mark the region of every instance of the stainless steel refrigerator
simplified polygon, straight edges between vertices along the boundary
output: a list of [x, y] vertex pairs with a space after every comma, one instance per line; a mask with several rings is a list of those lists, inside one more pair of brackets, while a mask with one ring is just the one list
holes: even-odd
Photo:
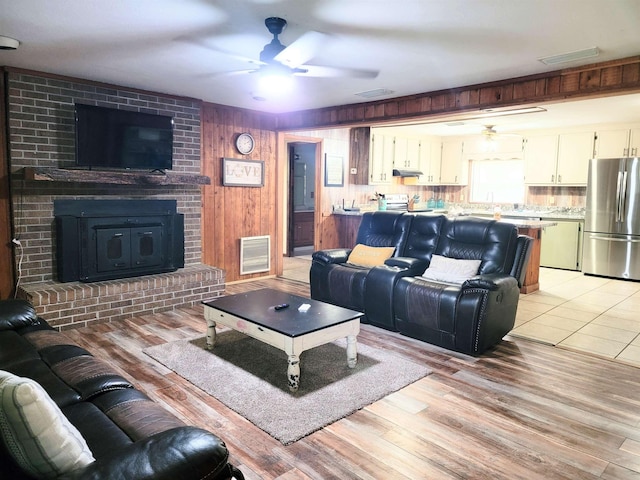
[[583, 268], [584, 273], [624, 279], [640, 280], [640, 157], [629, 158], [591, 159], [589, 167], [584, 235]]

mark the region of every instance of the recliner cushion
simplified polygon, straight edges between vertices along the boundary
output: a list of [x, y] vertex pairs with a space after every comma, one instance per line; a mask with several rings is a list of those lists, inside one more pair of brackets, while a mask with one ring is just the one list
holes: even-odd
[[5, 446], [12, 457], [21, 468], [38, 478], [55, 478], [61, 475], [83, 467], [93, 462], [94, 458], [83, 437], [64, 415], [39, 384], [30, 379], [16, 376], [8, 372], [0, 371], [0, 432]]
[[452, 283], [461, 284], [466, 280], [477, 274], [482, 260], [470, 260], [450, 258], [438, 255], [433, 255], [429, 266], [421, 276], [427, 279]]

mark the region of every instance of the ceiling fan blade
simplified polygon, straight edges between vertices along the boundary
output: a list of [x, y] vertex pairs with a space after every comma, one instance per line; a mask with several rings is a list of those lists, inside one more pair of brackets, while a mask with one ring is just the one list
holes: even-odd
[[328, 36], [316, 31], [308, 31], [299, 38], [275, 56], [274, 60], [290, 67], [297, 67], [302, 65], [307, 61], [314, 57], [316, 53]]
[[299, 67], [308, 71], [298, 74], [300, 75], [316, 77], [341, 77], [364, 78], [376, 78], [380, 71], [370, 70], [349, 68], [308, 65], [303, 65]]

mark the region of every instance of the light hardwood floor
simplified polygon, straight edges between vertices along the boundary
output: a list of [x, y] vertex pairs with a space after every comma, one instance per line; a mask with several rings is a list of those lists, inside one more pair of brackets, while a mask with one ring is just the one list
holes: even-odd
[[[640, 370], [635, 367], [526, 340], [511, 338], [479, 358], [458, 354], [364, 324], [358, 342], [398, 352], [432, 368], [433, 374], [291, 445], [286, 447], [211, 397], [142, 353], [147, 346], [204, 334], [206, 329], [201, 306], [73, 330], [65, 332], [100, 358], [104, 358], [150, 396], [190, 424], [209, 429], [225, 440], [231, 453], [231, 461], [242, 469], [248, 479], [592, 479], [640, 479]], [[271, 279], [226, 286], [229, 294], [267, 286], [308, 296], [308, 284], [284, 279]]]

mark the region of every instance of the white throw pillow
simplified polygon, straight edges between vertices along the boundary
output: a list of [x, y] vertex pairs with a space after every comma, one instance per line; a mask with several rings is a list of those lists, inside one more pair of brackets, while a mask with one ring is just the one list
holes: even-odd
[[17, 376], [5, 371], [0, 371], [0, 434], [7, 449], [20, 467], [37, 478], [54, 478], [87, 465], [95, 460], [83, 437], [64, 415], [42, 387], [36, 382], [30, 379]]
[[432, 280], [460, 284], [469, 278], [477, 274], [482, 260], [467, 260], [450, 258], [438, 255], [433, 255], [429, 266], [421, 276], [427, 279]]

